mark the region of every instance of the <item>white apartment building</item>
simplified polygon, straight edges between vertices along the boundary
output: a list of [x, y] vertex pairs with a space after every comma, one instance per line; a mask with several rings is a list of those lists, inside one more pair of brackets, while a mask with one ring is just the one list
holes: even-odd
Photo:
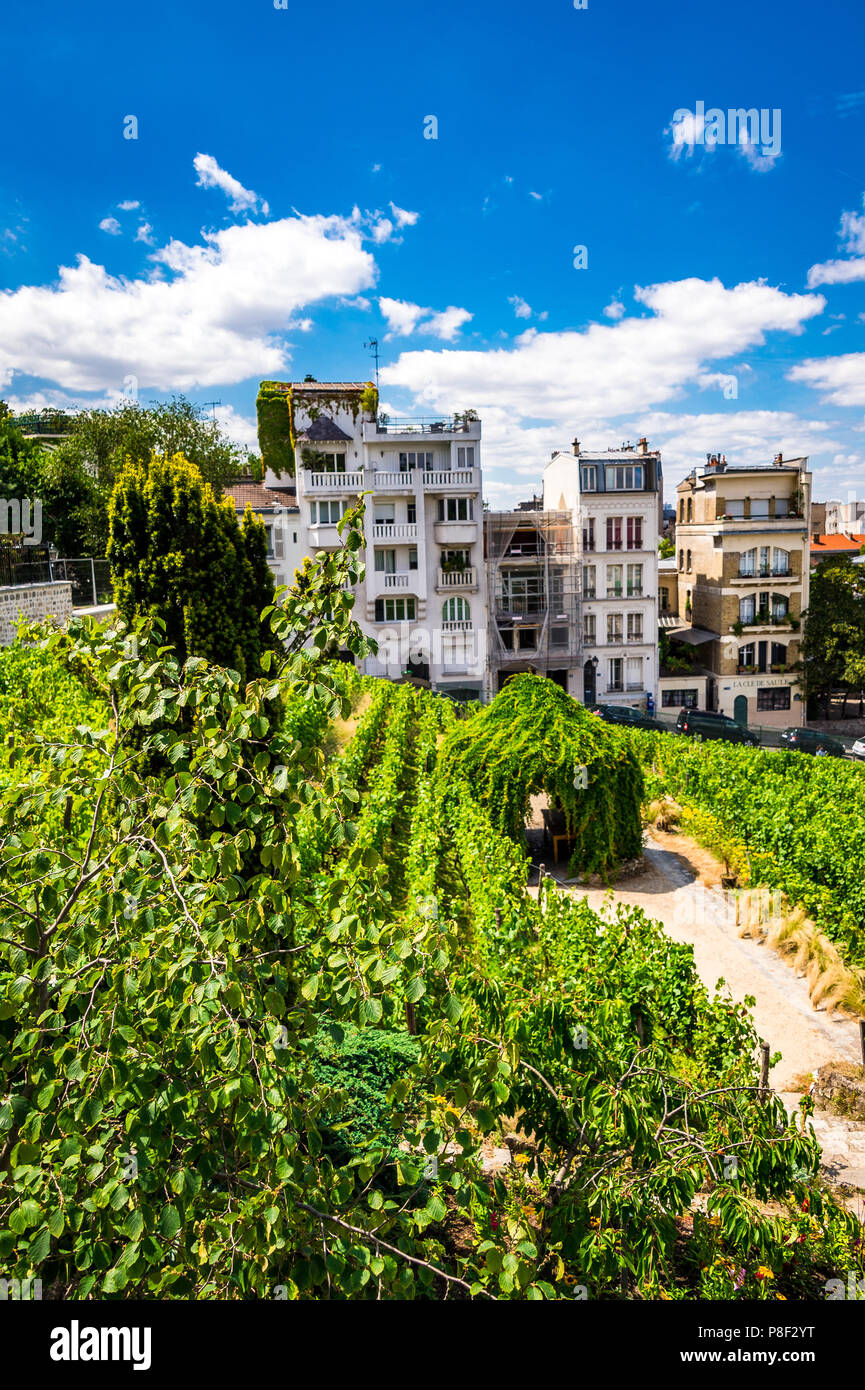
[[582, 628], [578, 668], [569, 684], [570, 692], [585, 703], [614, 703], [646, 708], [649, 695], [656, 709], [658, 700], [658, 542], [662, 521], [662, 469], [660, 452], [649, 450], [645, 438], [636, 447], [585, 453], [575, 439], [572, 453], [557, 451], [544, 470], [544, 509], [572, 512], [581, 567], [580, 611]]
[[[393, 420], [377, 415], [367, 382], [284, 383], [292, 418], [300, 528], [305, 554], [334, 549], [341, 543], [336, 524], [349, 506], [365, 493], [365, 579], [356, 592], [355, 615], [365, 633], [378, 643], [378, 656], [365, 659], [364, 673], [395, 679], [408, 673], [429, 684], [432, 690], [465, 699], [482, 698], [486, 689], [486, 581], [483, 560], [483, 513], [480, 452], [481, 424], [470, 413], [453, 419]], [[276, 483], [275, 474], [266, 473], [265, 485]]]

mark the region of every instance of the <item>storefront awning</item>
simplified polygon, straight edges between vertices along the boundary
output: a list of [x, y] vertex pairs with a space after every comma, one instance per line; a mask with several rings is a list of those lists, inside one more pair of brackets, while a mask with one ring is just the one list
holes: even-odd
[[721, 634], [716, 632], [692, 627], [693, 628], [684, 628], [671, 633], [672, 640], [684, 642], [690, 645], [700, 645], [707, 642], [720, 639]]

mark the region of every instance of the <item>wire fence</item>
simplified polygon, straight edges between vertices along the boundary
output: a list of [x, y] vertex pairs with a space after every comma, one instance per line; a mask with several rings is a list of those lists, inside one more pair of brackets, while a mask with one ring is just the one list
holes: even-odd
[[112, 602], [113, 596], [109, 562], [105, 559], [90, 557], [57, 558], [52, 552], [50, 546], [19, 546], [0, 544], [0, 587], [16, 587], [62, 581], [71, 583], [73, 607], [90, 607]]

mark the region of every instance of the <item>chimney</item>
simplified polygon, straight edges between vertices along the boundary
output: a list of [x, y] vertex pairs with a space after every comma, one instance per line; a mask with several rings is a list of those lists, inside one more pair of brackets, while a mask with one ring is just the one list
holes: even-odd
[[637, 452], [644, 455], [648, 452], [647, 438], [643, 437], [638, 440]]
[[580, 453], [580, 441], [576, 437], [573, 441], [573, 450], [574, 456], [579, 457]]
[[774, 458], [774, 466], [778, 467], [783, 466], [783, 455], [780, 451]]

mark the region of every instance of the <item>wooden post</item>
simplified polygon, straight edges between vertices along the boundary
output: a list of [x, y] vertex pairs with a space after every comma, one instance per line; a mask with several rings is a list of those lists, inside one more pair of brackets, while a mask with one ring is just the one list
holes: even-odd
[[859, 1024], [860, 1038], [860, 1044], [862, 1060], [862, 1065], [865, 1066], [865, 1020], [860, 1020]]
[[762, 1060], [761, 1065], [760, 1096], [764, 1100], [768, 1095], [769, 1064], [770, 1058], [770, 1045], [764, 1041], [761, 1045]]
[[411, 1035], [415, 1035], [417, 1031], [415, 1008], [414, 1004], [410, 1002], [406, 1002], [405, 1008], [406, 1012], [406, 1022], [407, 1030]]

